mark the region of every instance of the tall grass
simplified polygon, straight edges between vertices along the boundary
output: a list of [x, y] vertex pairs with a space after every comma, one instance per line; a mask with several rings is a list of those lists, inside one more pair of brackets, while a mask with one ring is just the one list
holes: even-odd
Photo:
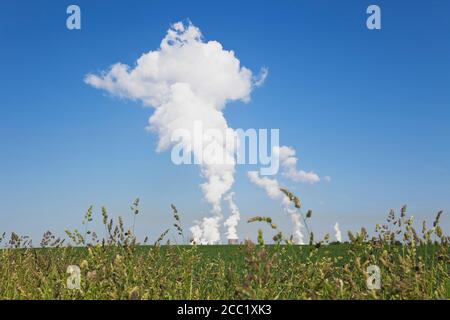
[[[294, 246], [290, 238], [284, 236], [270, 217], [252, 217], [249, 223], [267, 223], [273, 232], [273, 244], [265, 244], [263, 234], [259, 229], [257, 243], [247, 241], [235, 246], [181, 246], [163, 245], [169, 230], [160, 235], [152, 245], [147, 244], [148, 237], [140, 244], [134, 234], [134, 228], [139, 211], [137, 199], [132, 206], [133, 220], [131, 229], [126, 228], [121, 217], [115, 221], [109, 217], [106, 209], [102, 207], [101, 216], [104, 229], [102, 238], [90, 229], [90, 222], [94, 219], [92, 206], [83, 218], [83, 231], [66, 231], [67, 239], [61, 239], [49, 232], [45, 232], [39, 248], [32, 248], [30, 238], [12, 233], [8, 238], [4, 233], [0, 238], [3, 247], [0, 251], [0, 298], [7, 299], [281, 299], [450, 299], [449, 254], [449, 237], [444, 235], [439, 223], [442, 212], [438, 214], [431, 227], [424, 222], [420, 233], [413, 228], [413, 220], [407, 216], [406, 207], [402, 208], [398, 217], [394, 211], [389, 212], [386, 225], [375, 226], [375, 236], [370, 237], [364, 228], [356, 233], [348, 232], [350, 242], [343, 244], [331, 244], [327, 236], [318, 242], [311, 236], [309, 246]], [[368, 289], [367, 282], [370, 276], [367, 269], [373, 264], [381, 269], [381, 289]], [[80, 266], [80, 289], [69, 289], [67, 280], [69, 276], [67, 269], [69, 265]], [[185, 239], [178, 209], [172, 205], [175, 232]], [[298, 198], [289, 193], [295, 206]], [[305, 224], [311, 217], [310, 211], [304, 219]]]

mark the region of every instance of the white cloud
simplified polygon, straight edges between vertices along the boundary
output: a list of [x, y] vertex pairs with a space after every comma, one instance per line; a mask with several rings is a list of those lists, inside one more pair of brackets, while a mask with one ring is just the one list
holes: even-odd
[[174, 86], [184, 85], [186, 89], [210, 108], [218, 110], [222, 109], [227, 101], [236, 100], [248, 100], [252, 87], [252, 72], [248, 69], [241, 66], [233, 51], [224, 50], [221, 44], [216, 41], [203, 42], [200, 30], [191, 24], [186, 26], [178, 22], [169, 29], [158, 50], [145, 53], [138, 59], [134, 68], [121, 63], [114, 64], [108, 71], [100, 75], [88, 74], [85, 79], [86, 83], [98, 88], [104, 89], [115, 95], [133, 99], [140, 100], [146, 105], [157, 108], [162, 107], [173, 98]]
[[297, 170], [296, 165], [297, 167], [298, 158], [295, 157], [295, 151], [293, 148], [286, 146], [282, 146], [280, 147], [274, 147], [274, 152], [279, 154], [280, 163], [283, 171], [283, 176], [296, 182], [299, 182], [312, 184], [316, 183], [320, 181], [320, 177], [315, 173], [313, 171], [307, 172], [303, 170]]
[[[250, 70], [241, 66], [233, 51], [225, 50], [218, 41], [205, 42], [199, 29], [190, 23], [186, 25], [179, 22], [173, 24], [162, 41], [159, 49], [145, 53], [139, 58], [133, 67], [120, 63], [114, 64], [105, 72], [98, 75], [90, 74], [85, 77], [85, 82], [93, 87], [105, 90], [113, 95], [139, 101], [145, 105], [155, 108], [155, 112], [149, 119], [150, 128], [159, 135], [157, 150], [164, 151], [174, 143], [171, 139], [174, 130], [184, 129], [192, 133], [194, 122], [201, 121], [205, 129], [218, 129], [225, 135], [228, 125], [222, 111], [227, 102], [240, 100], [245, 102], [249, 100], [252, 89], [262, 83], [267, 75], [267, 70], [261, 70], [261, 76], [255, 78]], [[226, 146], [223, 141], [216, 141], [222, 148], [222, 154], [228, 159], [232, 159], [229, 165], [209, 164], [204, 160], [201, 166], [201, 172], [206, 181], [201, 186], [205, 198], [212, 206], [214, 217], [206, 218], [190, 231], [202, 243], [214, 243], [220, 240], [218, 228], [219, 222], [222, 218], [221, 203], [224, 194], [230, 190], [234, 182], [234, 158], [235, 150]], [[195, 156], [204, 156], [203, 150], [197, 150], [190, 145], [190, 141], [185, 141], [185, 149], [192, 150]]]

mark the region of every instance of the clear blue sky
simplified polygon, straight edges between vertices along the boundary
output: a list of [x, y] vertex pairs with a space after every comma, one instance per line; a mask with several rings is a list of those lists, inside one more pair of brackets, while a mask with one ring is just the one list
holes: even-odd
[[[142, 216], [138, 218], [138, 232], [155, 238], [171, 224], [170, 203], [178, 205], [186, 228], [196, 219], [208, 214], [208, 205], [204, 202], [198, 184], [202, 181], [195, 166], [173, 166], [169, 153], [155, 154], [156, 137], [145, 130], [152, 109], [143, 108], [140, 103], [110, 97], [84, 83], [83, 78], [89, 72], [96, 73], [119, 61], [132, 65], [142, 53], [156, 49], [171, 23], [189, 18], [201, 30], [206, 40], [217, 40], [227, 49], [234, 50], [243, 65], [255, 71], [266, 65], [270, 71], [264, 86], [254, 91], [250, 104], [234, 103], [225, 110], [229, 126], [236, 128], [280, 128], [281, 142], [297, 149], [301, 168], [333, 177], [331, 182], [306, 185], [286, 183], [302, 199], [305, 208], [314, 210], [313, 228], [320, 234], [332, 231], [333, 222], [339, 221], [343, 231], [367, 226], [371, 231], [376, 223], [382, 223], [389, 209], [409, 204], [409, 212], [419, 220], [432, 220], [438, 210], [444, 209], [443, 229], [450, 229], [450, 164], [450, 2], [446, 1], [142, 1], [17, 1], [0, 2], [0, 230], [24, 233], [37, 238], [47, 229], [63, 234], [63, 229], [80, 227], [81, 218], [88, 205], [108, 207], [112, 215], [130, 216], [129, 206], [134, 198], [141, 197]], [[250, 184], [245, 174], [248, 167], [238, 167], [234, 189], [244, 220], [253, 215], [270, 215], [289, 232], [289, 218], [280, 212], [279, 202], [268, 199], [262, 190]], [[82, 11], [82, 31], [68, 31], [65, 26], [67, 5], [79, 4]], [[377, 3], [382, 9], [382, 30], [370, 32], [366, 27], [366, 7]], [[242, 223], [237, 227], [241, 236], [254, 236], [254, 229]]]

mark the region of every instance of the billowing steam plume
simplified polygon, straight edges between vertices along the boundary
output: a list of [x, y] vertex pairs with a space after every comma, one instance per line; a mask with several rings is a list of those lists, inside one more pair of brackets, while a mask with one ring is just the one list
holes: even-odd
[[[224, 50], [218, 41], [203, 41], [200, 30], [189, 22], [188, 26], [180, 22], [173, 24], [162, 41], [159, 49], [145, 53], [138, 59], [134, 67], [119, 63], [113, 65], [105, 72], [98, 75], [90, 74], [85, 77], [85, 82], [93, 87], [105, 90], [115, 96], [141, 101], [146, 106], [154, 107], [155, 111], [149, 120], [149, 128], [158, 134], [159, 139], [157, 148], [158, 152], [166, 150], [180, 140], [174, 141], [173, 134], [175, 130], [185, 130], [194, 136], [194, 124], [200, 122], [205, 130], [212, 129], [221, 132], [223, 138], [229, 128], [222, 112], [228, 101], [248, 101], [253, 87], [261, 84], [267, 75], [267, 71], [263, 69], [260, 77], [254, 77], [249, 69], [240, 66], [240, 62], [235, 56], [233, 51]], [[182, 139], [183, 149], [192, 152], [196, 160], [200, 159], [201, 175], [206, 181], [200, 185], [205, 199], [212, 207], [213, 216], [205, 218], [190, 229], [195, 242], [206, 244], [216, 243], [220, 241], [219, 225], [222, 218], [221, 202], [225, 194], [230, 191], [234, 181], [235, 163], [234, 159], [235, 149], [226, 145], [222, 139], [212, 134], [203, 138], [209, 142], [203, 147], [197, 148], [190, 139]], [[214, 159], [219, 156], [225, 159], [224, 164], [218, 164]], [[230, 222], [228, 233], [233, 234], [234, 222]], [[213, 153], [205, 149], [212, 144], [216, 147]]]

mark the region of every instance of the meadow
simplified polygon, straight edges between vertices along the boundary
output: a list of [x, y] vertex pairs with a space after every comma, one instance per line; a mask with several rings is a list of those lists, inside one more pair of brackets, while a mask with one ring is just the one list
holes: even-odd
[[[429, 227], [424, 221], [420, 233], [414, 229], [412, 219], [407, 216], [406, 207], [402, 208], [398, 215], [393, 211], [389, 213], [386, 224], [375, 226], [375, 236], [370, 236], [364, 227], [357, 233], [348, 232], [349, 241], [345, 243], [330, 243], [328, 235], [318, 241], [311, 232], [308, 245], [294, 245], [291, 237], [285, 237], [270, 217], [253, 217], [247, 222], [268, 225], [273, 234], [273, 241], [269, 244], [264, 243], [261, 228], [255, 243], [248, 240], [238, 245], [171, 245], [167, 239], [168, 230], [151, 244], [148, 238], [139, 243], [133, 233], [134, 226], [127, 230], [121, 217], [116, 221], [109, 217], [106, 209], [102, 208], [101, 217], [104, 227], [102, 238], [89, 228], [89, 224], [94, 218], [92, 206], [86, 213], [83, 220], [84, 231], [67, 230], [65, 239], [59, 238], [47, 231], [38, 248], [32, 246], [29, 238], [15, 234], [0, 237], [0, 299], [7, 299], [450, 299], [450, 262], [449, 237], [444, 235], [439, 225], [441, 211]], [[175, 232], [182, 236], [184, 232], [178, 210], [172, 205]], [[377, 280], [370, 271], [372, 265], [380, 270], [380, 288], [371, 287]], [[138, 200], [132, 205], [133, 225], [139, 213]], [[300, 208], [299, 199], [286, 191], [295, 207]], [[304, 218], [305, 223], [313, 216], [309, 211]]]

